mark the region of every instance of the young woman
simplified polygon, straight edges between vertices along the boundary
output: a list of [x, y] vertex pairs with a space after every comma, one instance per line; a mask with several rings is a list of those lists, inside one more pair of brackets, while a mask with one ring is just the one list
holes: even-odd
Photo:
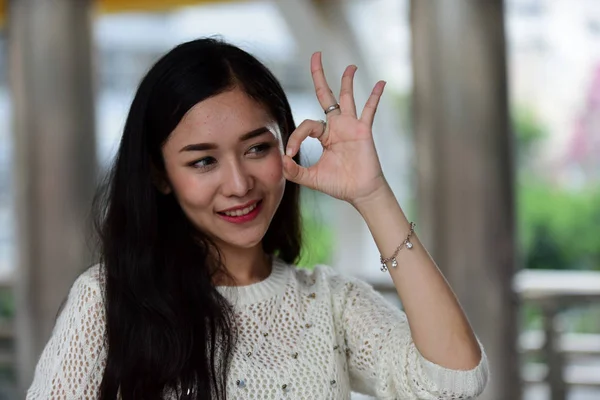
[[[143, 79], [132, 104], [106, 193], [99, 204], [101, 263], [82, 274], [74, 284], [39, 363], [27, 399], [349, 399], [351, 389], [385, 399], [464, 399], [476, 396], [485, 388], [488, 373], [486, 357], [454, 295], [416, 235], [384, 178], [373, 142], [371, 127], [385, 82], [377, 83], [363, 111], [358, 115], [353, 97], [354, 65], [344, 71], [338, 104], [325, 79], [319, 52], [312, 55], [311, 70], [318, 99], [328, 121], [304, 121], [296, 128], [285, 93], [273, 75], [254, 57], [234, 46], [209, 38], [181, 44], [158, 61]], [[293, 267], [302, 245], [300, 234], [299, 185], [310, 187], [352, 204], [365, 220], [384, 259], [382, 270], [388, 269], [406, 311], [388, 304], [370, 285], [320, 265], [311, 273]], [[308, 135], [321, 141], [324, 151], [318, 163], [308, 169], [298, 165], [300, 144]], [[377, 260], [364, 268], [379, 267]]]

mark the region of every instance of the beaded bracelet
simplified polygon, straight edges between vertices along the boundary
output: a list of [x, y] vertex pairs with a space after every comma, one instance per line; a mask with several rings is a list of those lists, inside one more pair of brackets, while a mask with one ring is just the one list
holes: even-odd
[[387, 262], [392, 261], [391, 267], [396, 268], [398, 265], [396, 257], [402, 247], [404, 246], [409, 250], [413, 248], [413, 244], [410, 241], [411, 236], [413, 235], [415, 226], [416, 226], [414, 222], [410, 222], [410, 230], [406, 238], [396, 249], [394, 253], [391, 257], [384, 259], [380, 254], [381, 271], [384, 272], [388, 271], [386, 264]]

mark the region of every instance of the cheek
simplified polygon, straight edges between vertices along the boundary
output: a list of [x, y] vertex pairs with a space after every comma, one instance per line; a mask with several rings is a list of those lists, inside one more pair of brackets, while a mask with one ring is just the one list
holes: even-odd
[[286, 180], [283, 174], [283, 165], [282, 160], [279, 154], [275, 159], [271, 160], [267, 169], [268, 172], [265, 177], [265, 186], [267, 186], [272, 197], [272, 205], [275, 211], [278, 208], [283, 197], [286, 185]]
[[197, 173], [192, 170], [187, 171], [183, 170], [177, 170], [170, 175], [170, 179], [173, 191], [179, 202], [183, 208], [201, 208], [208, 207], [211, 203], [214, 191], [216, 190], [210, 180], [200, 179]]
[[264, 170], [266, 171], [266, 175], [264, 178], [268, 184], [276, 186], [285, 184], [285, 179], [283, 175], [283, 164], [281, 155], [278, 153], [268, 160], [268, 164]]

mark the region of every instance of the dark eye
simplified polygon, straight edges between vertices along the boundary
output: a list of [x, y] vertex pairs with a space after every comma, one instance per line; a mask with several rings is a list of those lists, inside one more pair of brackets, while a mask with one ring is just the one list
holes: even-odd
[[250, 153], [257, 154], [261, 154], [266, 152], [267, 151], [271, 148], [271, 144], [269, 143], [261, 143], [263, 144], [259, 144], [252, 147], [247, 151]]
[[216, 161], [213, 157], [206, 157], [199, 160], [192, 162], [190, 165], [198, 169], [206, 169], [211, 167]]

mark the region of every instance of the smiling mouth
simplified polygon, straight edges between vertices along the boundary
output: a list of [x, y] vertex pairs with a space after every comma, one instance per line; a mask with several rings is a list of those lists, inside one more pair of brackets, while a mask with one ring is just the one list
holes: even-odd
[[262, 200], [259, 201], [245, 208], [232, 211], [218, 212], [218, 214], [219, 214], [231, 217], [239, 217], [247, 215], [256, 209], [262, 201]]

